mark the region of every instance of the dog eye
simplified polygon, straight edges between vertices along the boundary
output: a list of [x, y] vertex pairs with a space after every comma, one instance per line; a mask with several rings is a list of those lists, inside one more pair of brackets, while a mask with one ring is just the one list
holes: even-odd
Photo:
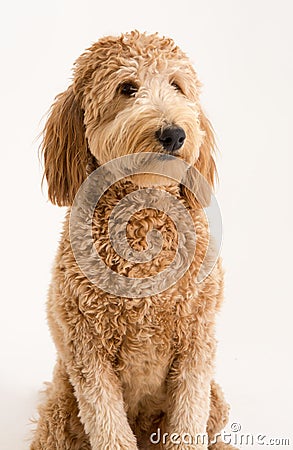
[[131, 83], [125, 83], [120, 86], [120, 93], [123, 95], [127, 97], [131, 97], [135, 96], [136, 92], [138, 91], [138, 87], [135, 84]]
[[171, 81], [171, 86], [175, 88], [174, 89], [182, 93], [183, 93], [182, 89], [179, 85], [179, 84], [174, 81], [172, 83]]

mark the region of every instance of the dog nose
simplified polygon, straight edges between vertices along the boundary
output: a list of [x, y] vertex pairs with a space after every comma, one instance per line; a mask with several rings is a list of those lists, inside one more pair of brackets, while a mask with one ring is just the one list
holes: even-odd
[[183, 144], [186, 137], [186, 135], [184, 129], [180, 127], [176, 126], [170, 126], [163, 129], [164, 130], [159, 130], [156, 132], [156, 136], [159, 141], [162, 145], [164, 149], [171, 153], [177, 150], [182, 147]]

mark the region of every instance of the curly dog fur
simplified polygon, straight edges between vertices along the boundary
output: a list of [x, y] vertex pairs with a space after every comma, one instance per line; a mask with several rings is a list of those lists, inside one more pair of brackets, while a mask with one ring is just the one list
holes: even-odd
[[[228, 408], [220, 388], [212, 379], [215, 353], [214, 323], [216, 313], [222, 301], [223, 277], [220, 259], [206, 279], [200, 283], [195, 282], [207, 248], [209, 236], [205, 215], [196, 198], [186, 187], [160, 175], [135, 175], [115, 183], [105, 193], [96, 207], [93, 219], [93, 237], [97, 251], [107, 266], [124, 276], [140, 278], [158, 273], [170, 264], [176, 252], [177, 242], [176, 226], [164, 212], [152, 209], [140, 210], [131, 217], [127, 225], [127, 237], [130, 245], [139, 252], [147, 248], [147, 231], [158, 229], [163, 237], [162, 251], [151, 261], [139, 264], [126, 261], [113, 250], [108, 231], [108, 221], [113, 207], [128, 194], [142, 187], [156, 186], [174, 196], [190, 212], [197, 234], [196, 254], [188, 270], [177, 283], [159, 294], [137, 298], [118, 297], [105, 292], [88, 280], [77, 264], [71, 246], [69, 224], [70, 208], [81, 184], [94, 169], [117, 157], [140, 152], [164, 152], [164, 146], [155, 133], [174, 125], [185, 130], [186, 138], [176, 154], [190, 165], [194, 165], [212, 187], [216, 170], [213, 157], [214, 141], [212, 129], [199, 103], [200, 83], [188, 58], [170, 39], [135, 31], [116, 37], [102, 38], [76, 60], [73, 82], [70, 87], [56, 98], [45, 128], [43, 146], [46, 176], [50, 201], [56, 204], [69, 207], [55, 263], [48, 301], [48, 321], [58, 354], [53, 380], [46, 391], [46, 400], [39, 408], [40, 415], [30, 450], [131, 450], [155, 448], [176, 449], [208, 449], [207, 443], [189, 444], [182, 442], [178, 445], [168, 438], [164, 445], [150, 443], [150, 435], [160, 429], [162, 433], [189, 433], [193, 436], [207, 432], [211, 440], [228, 422]], [[216, 450], [234, 448], [220, 441], [208, 447]]]

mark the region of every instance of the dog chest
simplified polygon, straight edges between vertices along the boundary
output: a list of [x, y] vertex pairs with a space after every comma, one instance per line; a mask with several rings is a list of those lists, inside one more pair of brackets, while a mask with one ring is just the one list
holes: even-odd
[[139, 333], [135, 336], [130, 335], [126, 337], [120, 349], [117, 370], [122, 386], [124, 399], [129, 417], [136, 417], [142, 409], [145, 415], [149, 409], [150, 415], [161, 410], [166, 398], [166, 386], [165, 382], [172, 359], [172, 338], [160, 331], [154, 334], [149, 330], [144, 332]]

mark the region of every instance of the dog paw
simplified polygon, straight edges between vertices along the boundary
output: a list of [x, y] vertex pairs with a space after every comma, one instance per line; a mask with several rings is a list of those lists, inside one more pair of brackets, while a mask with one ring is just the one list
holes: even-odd
[[222, 442], [218, 442], [208, 447], [208, 450], [237, 450], [239, 449], [229, 444]]

